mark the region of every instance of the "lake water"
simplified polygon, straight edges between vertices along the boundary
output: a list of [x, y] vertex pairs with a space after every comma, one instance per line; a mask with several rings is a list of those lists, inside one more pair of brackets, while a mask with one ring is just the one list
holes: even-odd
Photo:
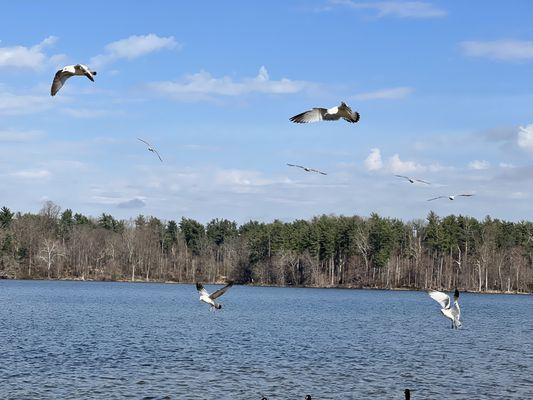
[[461, 294], [463, 330], [451, 330], [449, 321], [441, 316], [438, 304], [423, 292], [405, 292], [251, 287], [235, 286], [220, 299], [224, 306], [220, 312], [210, 312], [208, 306], [199, 302], [194, 285], [34, 281], [0, 281], [0, 398], [5, 399], [259, 399], [263, 393], [270, 399], [302, 399], [309, 393], [316, 399], [402, 399], [404, 388], [415, 389], [412, 399], [533, 399], [533, 296]]

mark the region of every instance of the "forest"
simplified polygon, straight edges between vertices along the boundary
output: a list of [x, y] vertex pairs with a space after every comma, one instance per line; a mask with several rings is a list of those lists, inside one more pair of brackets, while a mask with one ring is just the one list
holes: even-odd
[[214, 219], [205, 225], [193, 219], [163, 221], [157, 218], [140, 215], [133, 220], [118, 220], [108, 214], [93, 218], [61, 208], [52, 202], [46, 202], [38, 214], [14, 212], [4, 206], [0, 211], [0, 277], [8, 279], [61, 279], [174, 282], [186, 283], [198, 281], [219, 283], [230, 279], [242, 284], [323, 287], [367, 288], [452, 289], [486, 292], [533, 292], [533, 223], [528, 221], [510, 222], [487, 217], [481, 221], [471, 217], [450, 215], [442, 218], [431, 211], [426, 219], [406, 222], [373, 214], [369, 217], [324, 215], [307, 220], [260, 222], [252, 220], [241, 225], [226, 219]]

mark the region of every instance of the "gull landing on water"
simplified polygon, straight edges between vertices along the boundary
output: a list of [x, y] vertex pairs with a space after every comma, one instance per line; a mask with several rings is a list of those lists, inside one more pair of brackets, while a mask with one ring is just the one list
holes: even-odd
[[348, 122], [353, 123], [359, 122], [360, 114], [351, 110], [351, 108], [346, 103], [342, 102], [339, 106], [333, 107], [328, 109], [324, 108], [315, 108], [294, 116], [290, 118], [290, 121], [297, 123], [310, 123], [324, 120], [327, 121], [333, 121], [342, 118]]
[[300, 168], [307, 172], [313, 172], [318, 173], [323, 175], [327, 175], [328, 174], [319, 170], [303, 166], [299, 165], [295, 165], [293, 164], [287, 163], [287, 166]]
[[473, 194], [461, 194], [457, 195], [440, 196], [426, 200], [429, 201], [433, 201], [439, 199], [446, 199], [446, 198], [452, 201], [455, 200], [456, 197], [470, 197], [475, 195]]
[[432, 290], [428, 292], [429, 296], [440, 304], [442, 308], [441, 311], [444, 316], [452, 321], [452, 328], [458, 329], [462, 324], [460, 320], [460, 314], [461, 316], [460, 308], [458, 302], [459, 295], [459, 291], [455, 288], [454, 297], [454, 305], [455, 306], [451, 307], [451, 302], [450, 297], [446, 294], [442, 292]]
[[196, 287], [198, 291], [200, 296], [200, 300], [208, 304], [215, 309], [221, 309], [222, 307], [221, 303], [216, 303], [214, 300], [223, 295], [228, 289], [232, 287], [234, 282], [230, 281], [227, 285], [211, 294], [208, 293], [201, 283], [196, 283]]
[[98, 73], [95, 71], [91, 71], [88, 66], [81, 64], [72, 65], [66, 66], [60, 70], [56, 72], [51, 88], [51, 96], [55, 96], [56, 94], [62, 87], [66, 81], [68, 79], [73, 76], [85, 76], [93, 82], [94, 82], [94, 76]]
[[396, 177], [403, 178], [407, 180], [412, 184], [413, 184], [416, 182], [422, 183], [428, 185], [430, 185], [430, 183], [426, 181], [423, 180], [410, 177], [401, 175], [395, 175]]
[[140, 138], [136, 138], [140, 141], [146, 144], [147, 146], [147, 150], [157, 155], [161, 162], [163, 162], [162, 158], [161, 157], [157, 151], [151, 144], [144, 140]]

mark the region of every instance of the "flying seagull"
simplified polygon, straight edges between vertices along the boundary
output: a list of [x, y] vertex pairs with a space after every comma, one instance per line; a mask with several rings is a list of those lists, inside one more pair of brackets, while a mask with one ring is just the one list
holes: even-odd
[[348, 122], [353, 123], [359, 122], [360, 114], [351, 110], [351, 108], [346, 103], [342, 102], [339, 106], [333, 107], [328, 109], [324, 108], [315, 108], [294, 116], [290, 118], [290, 121], [297, 123], [307, 123], [316, 122], [324, 120], [329, 121], [338, 120], [342, 118]]
[[460, 316], [460, 308], [458, 302], [459, 295], [459, 291], [455, 288], [454, 297], [454, 305], [455, 306], [451, 307], [451, 302], [450, 297], [446, 294], [442, 292], [432, 290], [428, 292], [429, 296], [440, 304], [442, 308], [441, 311], [444, 316], [452, 321], [452, 328], [458, 329], [457, 328], [461, 327]]
[[223, 295], [228, 289], [232, 287], [234, 282], [230, 281], [227, 285], [211, 294], [208, 293], [201, 283], [196, 283], [196, 287], [198, 291], [200, 296], [200, 300], [208, 304], [213, 308], [217, 309], [221, 309], [222, 307], [221, 303], [216, 303], [214, 300]]
[[85, 76], [89, 79], [94, 82], [94, 76], [98, 73], [95, 71], [91, 71], [88, 66], [81, 64], [72, 65], [66, 66], [56, 72], [51, 88], [51, 96], [55, 96], [58, 91], [59, 91], [66, 81], [68, 79], [73, 76]]
[[429, 199], [426, 201], [431, 201], [439, 199], [446, 198], [452, 201], [455, 200], [456, 197], [470, 197], [475, 195], [473, 194], [460, 194], [456, 195], [440, 196], [433, 198]]
[[430, 183], [426, 181], [423, 180], [410, 177], [401, 175], [395, 175], [396, 177], [403, 178], [407, 180], [412, 184], [416, 183], [414, 182], [419, 182], [425, 184], [430, 185]]
[[296, 165], [288, 163], [286, 164], [291, 167], [295, 167], [300, 168], [307, 172], [313, 172], [318, 173], [323, 175], [327, 175], [328, 174], [319, 170], [303, 166], [299, 165]]
[[161, 162], [163, 162], [162, 158], [161, 157], [157, 151], [151, 144], [144, 140], [140, 138], [136, 138], [140, 141], [144, 143], [148, 146], [147, 150], [151, 152], [152, 152], [157, 155]]

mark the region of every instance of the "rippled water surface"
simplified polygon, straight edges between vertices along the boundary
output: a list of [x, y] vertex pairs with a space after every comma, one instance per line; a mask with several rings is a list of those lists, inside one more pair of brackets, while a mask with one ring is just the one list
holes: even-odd
[[533, 399], [533, 296], [463, 294], [461, 298], [464, 328], [455, 332], [440, 314], [438, 305], [423, 292], [406, 292], [248, 287], [236, 286], [220, 299], [225, 306], [218, 312], [210, 312], [208, 306], [199, 302], [193, 285], [26, 281], [0, 281], [0, 398], [19, 399], [143, 399], [260, 399], [263, 393], [271, 399], [302, 399], [307, 392], [315, 399], [403, 399], [403, 388], [415, 389], [412, 399]]

